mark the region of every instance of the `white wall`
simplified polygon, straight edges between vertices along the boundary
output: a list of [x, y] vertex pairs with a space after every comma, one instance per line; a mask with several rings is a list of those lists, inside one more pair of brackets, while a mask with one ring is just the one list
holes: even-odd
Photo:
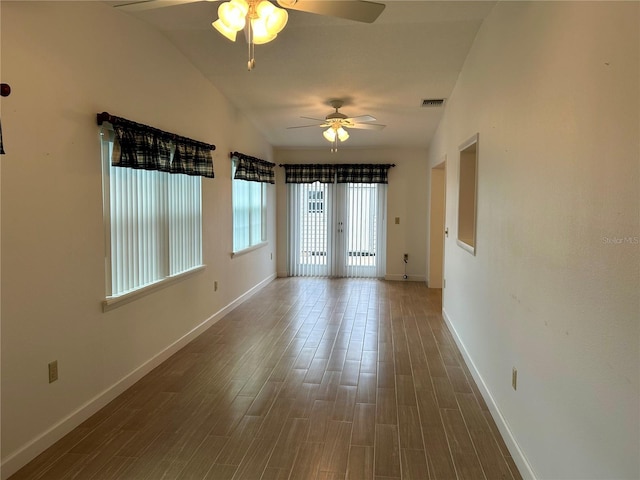
[[[2, 2], [2, 81], [12, 85], [12, 95], [2, 99], [2, 122], [6, 153], [2, 158], [2, 257], [2, 444], [3, 478], [47, 446], [170, 352], [166, 349], [207, 320], [219, 318], [221, 312], [253, 288], [275, 276], [275, 260], [269, 259], [275, 245], [275, 187], [269, 187], [269, 246], [231, 260], [231, 189], [229, 152], [235, 150], [270, 160], [272, 148], [242, 115], [167, 41], [141, 22], [100, 2]], [[101, 166], [96, 113], [103, 111], [217, 145], [214, 157], [215, 179], [203, 179], [204, 271], [174, 285], [103, 314], [100, 306], [105, 294], [104, 241], [102, 218]], [[58, 359], [60, 380], [48, 385], [47, 364]], [[219, 282], [219, 292], [213, 292], [214, 280]]]
[[[335, 153], [331, 153], [328, 143], [326, 149], [276, 149], [275, 156], [277, 163], [383, 163], [397, 164], [389, 172], [389, 183], [387, 193], [387, 255], [386, 278], [392, 280], [403, 280], [405, 266], [402, 254], [409, 253], [409, 260], [406, 271], [410, 281], [426, 281], [426, 254], [425, 250], [427, 226], [428, 180], [426, 157], [426, 150], [418, 149], [355, 149], [341, 148]], [[278, 169], [280, 174], [277, 180], [277, 204], [278, 252], [277, 270], [279, 276], [286, 276], [287, 269], [286, 240], [286, 186], [284, 182], [284, 169]], [[395, 217], [400, 217], [400, 224], [394, 224]]]
[[[639, 479], [639, 269], [640, 261], [639, 194], [639, 3], [545, 2], [499, 2], [483, 24], [469, 54], [429, 152], [429, 165], [435, 165], [447, 154], [447, 224], [451, 233], [446, 241], [444, 311], [486, 391], [524, 475], [545, 479]], [[458, 145], [478, 131], [480, 136], [478, 198], [477, 253], [475, 257], [456, 246]], [[519, 369], [518, 390], [511, 389], [511, 367]]]

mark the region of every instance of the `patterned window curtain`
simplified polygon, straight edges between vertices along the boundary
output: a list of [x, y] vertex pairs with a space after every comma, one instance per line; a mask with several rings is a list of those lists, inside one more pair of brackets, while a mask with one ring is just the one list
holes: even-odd
[[115, 134], [115, 139], [112, 157], [112, 166], [176, 173], [214, 178], [213, 163], [211, 151], [215, 149], [215, 145], [210, 145], [156, 129], [151, 127], [118, 117], [109, 117], [108, 121], [112, 123]]
[[182, 140], [177, 140], [174, 157], [170, 169], [170, 173], [180, 173], [195, 176], [201, 176], [209, 178], [214, 178], [213, 164], [210, 150], [197, 143], [193, 143]]
[[329, 164], [284, 164], [285, 172], [285, 183], [313, 183], [318, 182], [327, 184], [335, 182], [336, 166]]
[[337, 173], [337, 183], [353, 183], [388, 184], [388, 170], [393, 166], [390, 164], [342, 164], [336, 165]]
[[128, 126], [118, 124], [113, 126], [116, 136], [116, 144], [113, 152], [112, 161], [112, 166], [135, 168], [133, 169], [156, 170], [166, 172], [170, 171], [171, 151], [171, 143], [153, 134], [153, 132], [145, 129], [135, 129]]
[[260, 159], [233, 152], [231, 157], [236, 160], [236, 169], [234, 179], [273, 184], [275, 184], [275, 179], [274, 164]]

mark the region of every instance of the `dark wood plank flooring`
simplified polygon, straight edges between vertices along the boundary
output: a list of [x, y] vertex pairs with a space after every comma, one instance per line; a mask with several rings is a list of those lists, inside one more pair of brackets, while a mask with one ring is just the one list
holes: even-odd
[[369, 279], [317, 279], [291, 278], [275, 280], [11, 477], [11, 480], [113, 479], [314, 480], [468, 479], [473, 480], [522, 479], [441, 316], [441, 292], [419, 283], [391, 282]]

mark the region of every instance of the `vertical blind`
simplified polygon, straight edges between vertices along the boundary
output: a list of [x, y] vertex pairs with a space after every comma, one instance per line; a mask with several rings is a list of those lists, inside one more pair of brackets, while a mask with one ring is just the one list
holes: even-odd
[[111, 273], [111, 295], [118, 295], [155, 282], [168, 275], [168, 264], [164, 261], [167, 257], [166, 251], [168, 243], [165, 235], [166, 223], [164, 199], [164, 183], [161, 173], [111, 167], [109, 174], [110, 195]]
[[[331, 234], [335, 230], [329, 226], [335, 221], [335, 184], [316, 183], [287, 184], [288, 226], [288, 275], [293, 276], [336, 276], [334, 260], [336, 235]], [[322, 204], [318, 201], [322, 196]]]
[[287, 184], [288, 221], [288, 271], [290, 276], [370, 277], [384, 277], [386, 268], [386, 198], [387, 186], [383, 184], [350, 183], [338, 184], [324, 184], [318, 182], [309, 184]]
[[169, 245], [169, 275], [175, 275], [202, 264], [202, 233], [201, 183], [200, 178], [186, 175], [169, 175], [168, 180], [168, 191], [169, 207], [168, 211], [170, 240]]

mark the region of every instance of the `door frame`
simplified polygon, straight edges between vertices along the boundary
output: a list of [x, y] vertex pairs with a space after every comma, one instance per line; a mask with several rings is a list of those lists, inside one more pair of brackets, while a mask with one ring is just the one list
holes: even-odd
[[446, 199], [447, 159], [446, 154], [440, 163], [431, 168], [430, 177], [430, 204], [429, 227], [429, 261], [427, 267], [427, 284], [429, 288], [442, 288], [445, 286], [444, 277], [444, 272], [446, 225]]

